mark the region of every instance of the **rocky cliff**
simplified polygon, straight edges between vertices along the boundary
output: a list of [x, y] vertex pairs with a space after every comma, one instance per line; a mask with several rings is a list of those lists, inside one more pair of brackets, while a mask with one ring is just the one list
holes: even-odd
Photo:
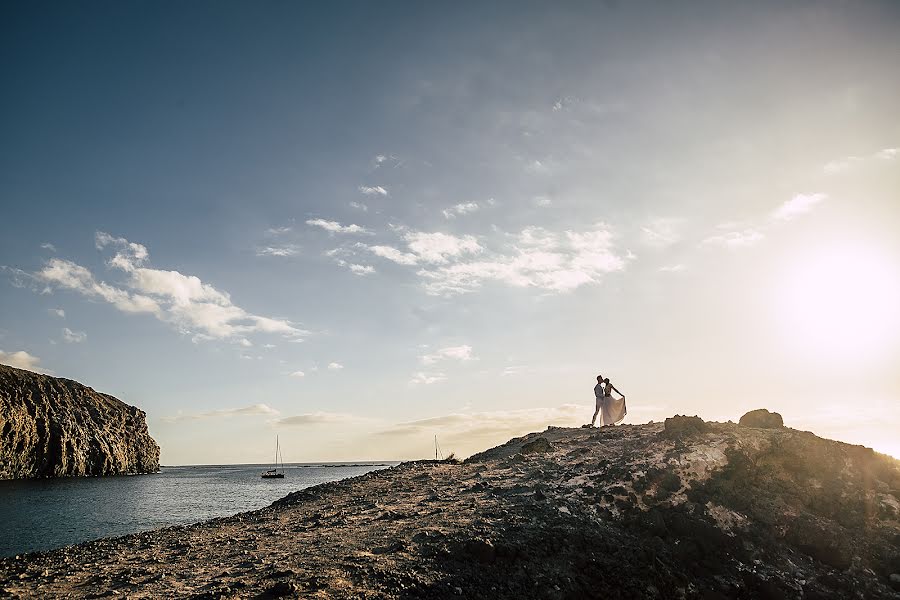
[[159, 467], [159, 447], [149, 434], [144, 412], [109, 395], [103, 394], [72, 380], [52, 377], [6, 366], [0, 364], [0, 479], [145, 473], [156, 472]]
[[780, 426], [778, 416], [758, 412], [754, 428], [731, 423], [706, 423], [697, 417], [676, 417], [660, 423], [591, 429], [548, 428], [459, 462], [418, 461], [293, 493], [267, 508], [205, 523], [92, 542], [50, 552], [0, 560], [0, 596], [25, 597], [126, 595], [130, 597], [244, 598], [251, 597], [358, 598], [507, 598], [511, 599], [634, 598], [721, 600], [900, 598], [900, 462], [866, 448], [839, 443]]

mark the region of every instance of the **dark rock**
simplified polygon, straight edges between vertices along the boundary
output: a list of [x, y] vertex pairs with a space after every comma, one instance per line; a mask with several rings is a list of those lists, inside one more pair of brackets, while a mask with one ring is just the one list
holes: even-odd
[[542, 437], [538, 437], [533, 441], [523, 444], [521, 450], [521, 454], [540, 453], [544, 453], [552, 451], [553, 447], [547, 439]]
[[774, 413], [770, 412], [766, 409], [757, 409], [746, 413], [739, 419], [739, 425], [747, 427], [752, 427], [768, 429], [777, 429], [783, 427], [783, 417], [778, 413]]
[[664, 432], [666, 436], [676, 438], [681, 437], [685, 437], [702, 433], [707, 431], [708, 427], [704, 421], [697, 416], [685, 416], [677, 415], [670, 418], [666, 418], [664, 426]]
[[894, 590], [900, 591], [900, 574], [896, 573], [892, 573], [889, 577], [889, 582], [891, 586]]
[[298, 590], [297, 586], [293, 582], [285, 581], [279, 581], [272, 585], [267, 591], [267, 595], [271, 597], [283, 597], [295, 594]]
[[0, 365], [0, 479], [152, 473], [159, 471], [159, 447], [149, 434], [144, 412], [109, 395], [100, 393], [75, 381], [58, 378]]

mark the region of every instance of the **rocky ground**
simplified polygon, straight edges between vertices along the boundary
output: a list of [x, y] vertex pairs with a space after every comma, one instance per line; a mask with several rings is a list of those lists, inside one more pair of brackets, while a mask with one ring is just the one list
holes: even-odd
[[0, 365], [0, 479], [147, 473], [159, 471], [159, 447], [149, 434], [144, 412], [109, 395], [100, 393], [73, 380], [58, 378]]
[[0, 595], [15, 597], [128, 597], [491, 598], [900, 598], [900, 463], [868, 449], [825, 440], [805, 432], [709, 423], [681, 416], [663, 423], [594, 429], [553, 429], [519, 438], [460, 463], [418, 461], [293, 493], [265, 509], [191, 526], [170, 528], [0, 561]]

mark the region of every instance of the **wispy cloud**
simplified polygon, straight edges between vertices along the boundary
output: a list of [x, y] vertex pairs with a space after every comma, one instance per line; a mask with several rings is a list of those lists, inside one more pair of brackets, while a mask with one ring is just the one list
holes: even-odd
[[55, 246], [52, 243], [46, 242], [40, 245], [41, 248], [55, 253], [57, 250]]
[[180, 412], [176, 415], [160, 418], [165, 422], [173, 422], [193, 420], [238, 417], [243, 416], [276, 415], [280, 412], [264, 403], [260, 403], [240, 408], [222, 409], [196, 413], [184, 413]]
[[446, 347], [420, 357], [421, 364], [430, 365], [443, 360], [449, 359], [461, 361], [469, 361], [475, 358], [472, 353], [472, 347], [469, 345], [459, 345], [461, 346]]
[[686, 265], [678, 263], [680, 264], [667, 265], [660, 267], [659, 270], [660, 272], [671, 273], [678, 273], [682, 272], [686, 270]]
[[285, 417], [275, 420], [272, 424], [284, 426], [308, 426], [315, 425], [346, 424], [362, 420], [350, 414], [324, 412], [320, 412], [307, 413]]
[[417, 255], [410, 253], [405, 253], [393, 247], [380, 245], [375, 245], [366, 247], [376, 255], [387, 259], [399, 264], [408, 266], [417, 264], [419, 259]]
[[295, 378], [301, 378], [305, 377], [305, 373], [301, 370], [296, 370], [298, 371], [291, 372], [288, 376]]
[[851, 155], [830, 161], [823, 166], [823, 171], [827, 174], [831, 175], [843, 173], [866, 163], [874, 163], [886, 161], [892, 161], [900, 157], [900, 148], [885, 148], [868, 155], [861, 156]]
[[582, 232], [568, 231], [557, 233], [534, 227], [528, 228], [519, 235], [518, 242], [509, 251], [493, 253], [483, 260], [462, 261], [435, 269], [422, 269], [418, 273], [425, 281], [426, 292], [435, 295], [450, 295], [475, 291], [486, 281], [497, 281], [516, 287], [533, 287], [555, 292], [567, 292], [587, 284], [599, 282], [605, 274], [625, 269], [625, 260], [613, 251], [613, 233], [602, 223], [592, 230]]
[[70, 343], [79, 343], [84, 342], [87, 338], [87, 334], [84, 332], [74, 331], [65, 326], [62, 331], [63, 341]]
[[658, 248], [664, 248], [681, 241], [681, 230], [684, 223], [684, 219], [678, 218], [657, 218], [652, 220], [641, 228], [641, 240], [645, 245]]
[[604, 274], [625, 269], [625, 259], [614, 251], [613, 234], [609, 227], [601, 223], [586, 231], [571, 231], [555, 232], [534, 226], [525, 228], [519, 234], [500, 236], [509, 241], [501, 248], [492, 250], [482, 245], [473, 235], [458, 236], [439, 232], [426, 232], [401, 230], [408, 252], [386, 245], [360, 246], [381, 257], [405, 266], [420, 266], [417, 274], [423, 281], [426, 292], [435, 295], [450, 295], [474, 291], [486, 281], [496, 281], [517, 287], [534, 287], [556, 292], [569, 291], [586, 284], [599, 282]]
[[408, 383], [411, 385], [429, 385], [441, 382], [446, 380], [446, 375], [443, 373], [434, 373], [416, 372]]
[[789, 221], [812, 210], [828, 197], [823, 193], [813, 193], [811, 194], [798, 194], [778, 207], [772, 214], [772, 218], [778, 221]]
[[354, 201], [352, 201], [348, 203], [350, 207], [358, 209], [363, 211], [366, 212], [368, 211], [368, 207], [366, 204]]
[[443, 216], [448, 219], [454, 218], [457, 216], [468, 214], [479, 210], [479, 205], [475, 202], [468, 202], [466, 203], [460, 203], [442, 211]]
[[343, 365], [337, 362], [332, 362], [328, 364], [327, 368], [334, 371], [338, 370], [342, 370], [344, 367]]
[[198, 277], [174, 271], [156, 269], [145, 266], [150, 257], [146, 247], [99, 231], [94, 239], [98, 249], [114, 248], [116, 254], [106, 262], [110, 268], [125, 274], [124, 287], [97, 280], [90, 270], [71, 261], [57, 258], [50, 259], [41, 270], [27, 275], [32, 282], [44, 285], [49, 290], [56, 288], [71, 290], [89, 298], [103, 300], [123, 312], [150, 314], [162, 321], [172, 324], [184, 333], [198, 335], [203, 339], [223, 339], [255, 333], [277, 334], [287, 337], [301, 337], [309, 333], [287, 320], [253, 314], [234, 304], [229, 294], [201, 281]]
[[370, 275], [376, 272], [375, 268], [369, 265], [363, 265], [349, 262], [342, 259], [336, 259], [336, 263], [340, 266], [344, 267], [351, 271], [354, 275], [363, 276]]
[[342, 225], [338, 222], [321, 219], [311, 219], [306, 221], [306, 224], [312, 226], [319, 227], [331, 233], [352, 234], [370, 234], [371, 232], [367, 229], [356, 224]]
[[397, 437], [439, 435], [444, 447], [458, 444], [470, 447], [480, 447], [483, 439], [488, 439], [502, 441], [534, 431], [546, 429], [547, 425], [573, 426], [582, 422], [590, 415], [590, 407], [572, 404], [567, 404], [554, 408], [538, 408], [503, 411], [479, 412], [460, 412], [413, 421], [399, 423], [380, 431], [375, 435]]
[[39, 366], [40, 360], [39, 358], [23, 350], [11, 352], [6, 352], [0, 349], [0, 364], [4, 364], [13, 367], [37, 372], [50, 373], [48, 371]]
[[364, 186], [362, 185], [357, 188], [362, 194], [370, 196], [376, 195], [385, 196], [389, 195], [388, 191], [382, 186]]
[[281, 227], [268, 228], [265, 232], [267, 236], [275, 237], [287, 234], [293, 231], [293, 227], [289, 226], [281, 226]]
[[65, 318], [65, 313], [64, 309], [56, 308], [58, 309], [48, 309], [48, 312], [53, 315], [61, 318]]
[[256, 253], [257, 256], [288, 257], [295, 256], [300, 253], [300, 247], [295, 244], [283, 244], [285, 245], [266, 246], [257, 248]]
[[737, 231], [729, 231], [710, 236], [703, 240], [702, 245], [720, 246], [732, 249], [737, 249], [753, 245], [765, 238], [764, 234], [755, 229], [750, 228]]

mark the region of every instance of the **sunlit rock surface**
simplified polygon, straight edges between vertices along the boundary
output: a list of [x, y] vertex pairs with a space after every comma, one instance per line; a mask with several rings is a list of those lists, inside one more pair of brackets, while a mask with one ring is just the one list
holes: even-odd
[[292, 493], [265, 509], [186, 527], [176, 527], [0, 561], [0, 593], [23, 597], [126, 595], [130, 597], [491, 598], [828, 599], [897, 597], [900, 586], [900, 462], [866, 448], [827, 440], [789, 428], [763, 429], [680, 416], [663, 424], [628, 425], [598, 429], [551, 428], [513, 440], [462, 462], [419, 461]]
[[150, 473], [159, 470], [159, 447], [149, 434], [144, 412], [109, 395], [103, 394], [72, 380], [47, 376], [28, 371], [0, 365], [0, 479]]

